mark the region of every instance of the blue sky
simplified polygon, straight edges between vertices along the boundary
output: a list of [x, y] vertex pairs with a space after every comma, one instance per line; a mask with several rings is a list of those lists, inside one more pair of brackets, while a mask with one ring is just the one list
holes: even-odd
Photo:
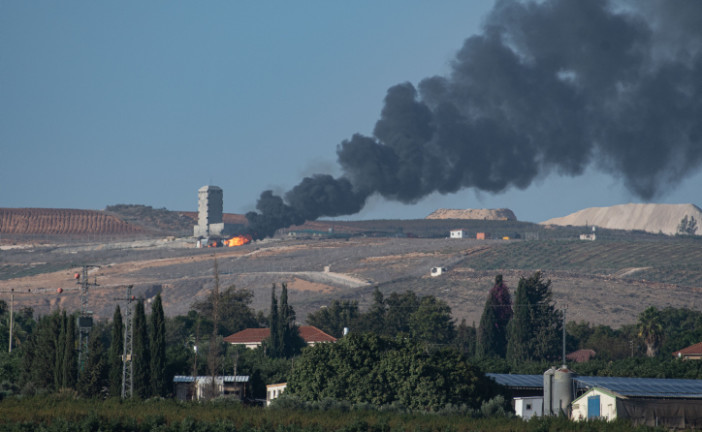
[[[341, 174], [336, 164], [336, 145], [356, 133], [371, 134], [388, 87], [407, 81], [415, 84], [425, 77], [446, 74], [452, 57], [467, 37], [480, 31], [480, 23], [492, 4], [483, 0], [430, 2], [407, 0], [339, 2], [227, 1], [198, 2], [132, 1], [110, 2], [71, 1], [67, 2], [0, 1], [0, 207], [31, 207], [101, 209], [111, 204], [143, 204], [175, 210], [197, 210], [197, 188], [210, 183], [224, 188], [224, 212], [243, 213], [253, 209], [257, 198], [264, 189], [284, 192], [312, 173]], [[520, 220], [537, 222], [585, 208], [641, 201], [624, 189], [619, 179], [592, 170], [577, 178], [546, 175], [525, 190], [511, 190], [495, 195], [468, 189], [452, 195], [432, 195], [416, 204], [406, 205], [373, 198], [362, 212], [342, 219], [421, 218], [437, 208], [511, 208]], [[702, 176], [699, 172], [658, 198], [654, 202], [701, 204]]]

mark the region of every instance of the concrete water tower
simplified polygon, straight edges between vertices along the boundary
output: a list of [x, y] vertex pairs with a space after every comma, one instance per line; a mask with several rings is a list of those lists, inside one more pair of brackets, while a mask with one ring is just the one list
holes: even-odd
[[211, 235], [220, 235], [224, 232], [223, 213], [223, 192], [220, 187], [208, 185], [201, 187], [198, 191], [198, 225], [194, 226], [194, 236], [198, 237], [200, 236], [207, 237]]

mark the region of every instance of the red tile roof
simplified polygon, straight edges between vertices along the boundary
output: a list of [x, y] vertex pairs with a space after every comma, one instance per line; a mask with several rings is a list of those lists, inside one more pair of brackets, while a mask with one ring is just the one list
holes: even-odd
[[673, 353], [673, 356], [681, 356], [698, 355], [702, 355], [702, 342], [700, 342], [687, 347]]
[[[244, 344], [261, 343], [262, 341], [270, 336], [270, 328], [249, 328], [228, 336], [223, 339], [226, 342], [234, 344]], [[307, 344], [323, 342], [335, 342], [337, 339], [313, 326], [300, 326], [299, 331], [300, 335]]]
[[595, 357], [597, 353], [591, 349], [581, 349], [570, 353], [566, 355], [566, 359], [578, 363], [586, 362]]

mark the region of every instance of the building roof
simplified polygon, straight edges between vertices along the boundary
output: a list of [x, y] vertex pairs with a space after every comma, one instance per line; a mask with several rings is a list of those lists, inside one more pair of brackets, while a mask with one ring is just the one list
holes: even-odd
[[699, 342], [675, 352], [673, 352], [673, 356], [677, 357], [681, 356], [702, 355], [702, 342]]
[[248, 328], [228, 336], [223, 339], [226, 342], [234, 344], [259, 343], [270, 336], [270, 328]]
[[[262, 341], [270, 336], [270, 328], [249, 328], [233, 334], [224, 338], [223, 341], [233, 344], [248, 344], [261, 343]], [[303, 340], [309, 344], [323, 342], [335, 342], [336, 338], [313, 326], [299, 326], [299, 333]]]
[[591, 349], [580, 349], [566, 355], [566, 359], [574, 362], [579, 363], [585, 362], [590, 360], [596, 356], [596, 352]]
[[[203, 381], [207, 382], [211, 380], [211, 376], [196, 376], [198, 377], [177, 375], [173, 379], [173, 383], [192, 383], [196, 378], [198, 382]], [[245, 383], [249, 382], [249, 376], [240, 376], [216, 376], [215, 378], [217, 381], [221, 380], [224, 382], [230, 382]]]
[[[627, 397], [674, 398], [702, 398], [702, 380], [683, 379], [640, 378], [618, 377], [575, 376], [574, 379], [579, 390], [588, 390], [595, 387], [603, 388]], [[544, 375], [496, 374], [490, 373], [485, 375], [491, 378], [499, 384], [516, 389], [543, 389]]]
[[702, 380], [684, 379], [638, 378], [607, 377], [576, 377], [579, 388], [588, 389], [595, 387], [604, 388], [627, 397], [645, 397], [668, 398], [702, 398]]

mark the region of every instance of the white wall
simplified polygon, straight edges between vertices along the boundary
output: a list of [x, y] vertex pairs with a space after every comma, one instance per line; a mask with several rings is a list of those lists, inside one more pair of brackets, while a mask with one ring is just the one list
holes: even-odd
[[514, 399], [515, 407], [515, 411], [517, 415], [525, 420], [527, 420], [534, 416], [543, 416], [543, 397], [519, 397]]
[[588, 401], [590, 397], [596, 396], [600, 396], [600, 417], [609, 421], [613, 420], [617, 417], [616, 408], [616, 398], [610, 393], [597, 388], [594, 388], [584, 394], [573, 402], [572, 407], [571, 420], [588, 420]]

